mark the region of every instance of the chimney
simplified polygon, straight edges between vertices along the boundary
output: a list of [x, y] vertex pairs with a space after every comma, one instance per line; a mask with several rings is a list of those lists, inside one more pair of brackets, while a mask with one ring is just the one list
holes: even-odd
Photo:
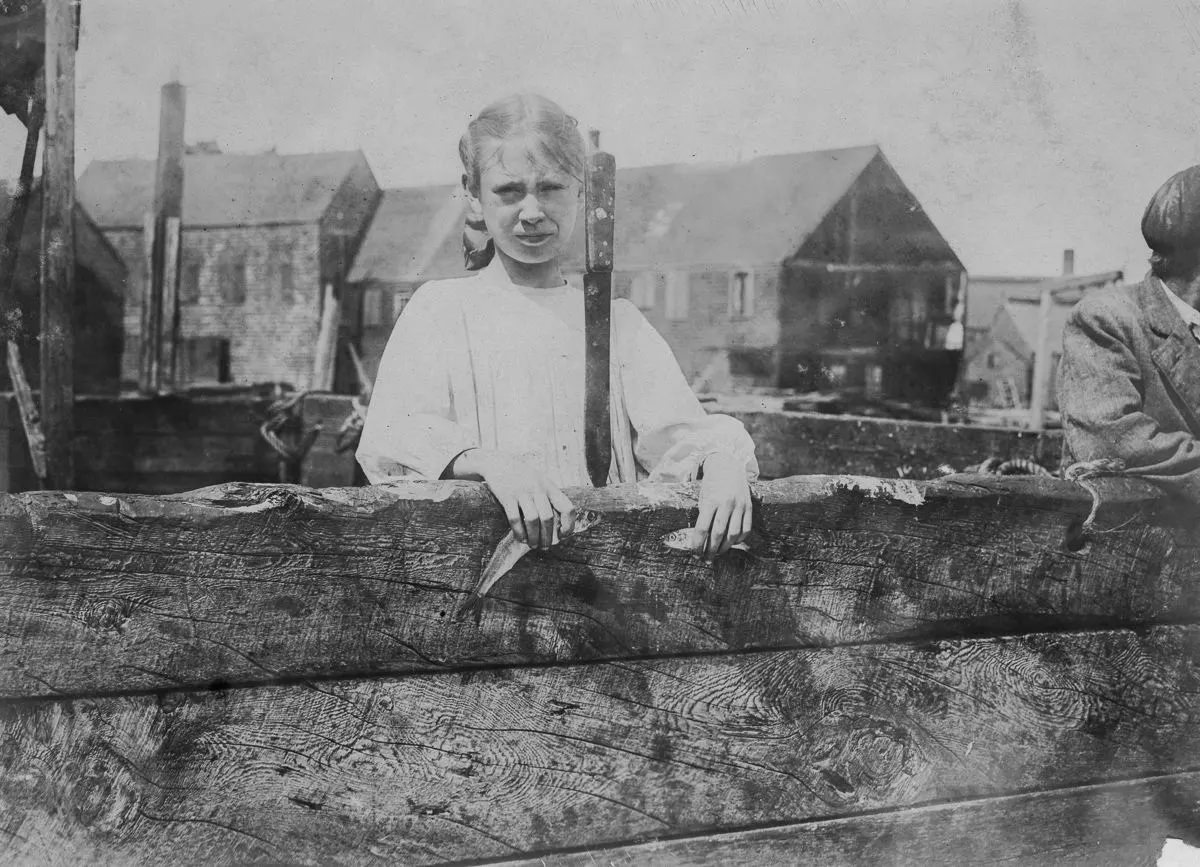
[[1072, 276], [1074, 273], [1074, 249], [1067, 249], [1063, 251], [1063, 257], [1062, 276]]
[[161, 92], [159, 139], [154, 198], [154, 213], [159, 216], [181, 217], [181, 203], [183, 191], [183, 173], [185, 98], [185, 89], [181, 83], [175, 81], [163, 85]]
[[600, 131], [594, 128], [589, 130], [589, 136], [592, 150], [600, 150]]

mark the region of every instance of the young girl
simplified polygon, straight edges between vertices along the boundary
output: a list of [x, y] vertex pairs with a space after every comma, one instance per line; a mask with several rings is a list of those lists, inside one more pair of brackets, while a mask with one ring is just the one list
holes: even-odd
[[[464, 243], [470, 277], [429, 282], [418, 289], [398, 319], [382, 358], [357, 456], [371, 484], [402, 477], [484, 480], [503, 507], [517, 538], [535, 548], [548, 548], [557, 522], [564, 536], [574, 528], [574, 507], [561, 488], [590, 485], [584, 447], [584, 328], [582, 291], [566, 283], [560, 269], [581, 209], [586, 153], [576, 121], [548, 98], [517, 94], [486, 107], [471, 123], [459, 146], [468, 211]], [[711, 560], [745, 538], [751, 527], [750, 483], [759, 473], [753, 444], [740, 421], [725, 415], [708, 415], [694, 396], [668, 346], [631, 302], [616, 299], [612, 306], [610, 413], [613, 451], [609, 482], [700, 480], [699, 515], [692, 546]]]

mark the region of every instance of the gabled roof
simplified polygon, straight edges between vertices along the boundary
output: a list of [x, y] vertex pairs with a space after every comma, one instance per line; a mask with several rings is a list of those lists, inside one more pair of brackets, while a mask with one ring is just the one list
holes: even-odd
[[[617, 184], [615, 257], [617, 269], [669, 268], [679, 266], [775, 263], [795, 253], [881, 151], [876, 145], [850, 148], [761, 157], [739, 164], [674, 164], [618, 170]], [[582, 218], [569, 264], [582, 268], [584, 260]]]
[[465, 200], [459, 184], [385, 190], [348, 277], [351, 282], [374, 280], [392, 283], [417, 283], [432, 279], [442, 279], [465, 274], [461, 241], [465, 212]]
[[[617, 270], [779, 262], [796, 252], [881, 150], [872, 146], [763, 157], [739, 164], [665, 165], [617, 169], [615, 261]], [[368, 279], [399, 282], [415, 282], [462, 274], [461, 233], [465, 204], [456, 186], [441, 186], [387, 190], [349, 278], [353, 281]], [[583, 217], [581, 213], [565, 268], [582, 271], [584, 264]]]
[[[366, 161], [360, 150], [310, 154], [229, 154], [197, 153], [184, 156], [183, 224], [187, 227], [243, 226], [289, 223], [315, 223], [321, 219], [339, 188], [356, 165]], [[144, 159], [91, 162], [76, 185], [78, 198], [101, 229], [140, 228], [152, 205], [156, 161]]]

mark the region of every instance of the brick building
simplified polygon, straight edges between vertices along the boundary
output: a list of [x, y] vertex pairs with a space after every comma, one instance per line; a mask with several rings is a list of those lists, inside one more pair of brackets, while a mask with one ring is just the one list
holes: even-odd
[[[378, 202], [380, 191], [363, 154], [358, 151], [299, 155], [221, 153], [210, 147], [191, 149], [185, 157], [180, 282], [180, 384], [215, 382], [283, 382], [306, 388], [312, 378], [325, 285], [339, 287]], [[122, 257], [129, 271], [125, 308], [124, 380], [134, 382], [138, 373], [142, 300], [148, 269], [142, 226], [152, 204], [155, 167], [153, 160], [93, 161], [78, 181], [78, 197]]]
[[[957, 371], [957, 354], [947, 364], [943, 344], [966, 271], [877, 146], [766, 157], [735, 165], [671, 165], [618, 169], [614, 292], [635, 302], [671, 345], [683, 369], [697, 388], [717, 390], [740, 386], [817, 387], [832, 379], [905, 397], [926, 398], [931, 369]], [[358, 338], [370, 367], [376, 363], [392, 321], [415, 286], [424, 280], [464, 274], [459, 243], [464, 203], [452, 186], [387, 191], [349, 280], [361, 303]], [[582, 219], [566, 269], [573, 276], [584, 270]]]

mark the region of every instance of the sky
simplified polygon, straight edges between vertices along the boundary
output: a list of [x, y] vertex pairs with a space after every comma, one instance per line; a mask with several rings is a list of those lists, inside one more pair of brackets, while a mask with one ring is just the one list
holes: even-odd
[[[457, 181], [457, 141], [472, 115], [489, 101], [522, 89], [543, 92], [602, 134], [602, 144], [622, 166], [739, 161], [762, 155], [877, 143], [973, 274], [1059, 274], [1064, 249], [1073, 248], [1077, 274], [1118, 269], [1140, 278], [1147, 255], [1137, 227], [1145, 204], [1162, 180], [1200, 160], [1200, 0], [599, 0], [437, 0], [82, 0], [82, 31], [77, 63], [77, 169], [93, 160], [156, 154], [159, 87], [175, 77], [187, 87], [187, 140], [216, 140], [225, 152], [362, 150], [384, 188]], [[23, 127], [0, 116], [0, 177], [14, 177], [19, 169]]]

